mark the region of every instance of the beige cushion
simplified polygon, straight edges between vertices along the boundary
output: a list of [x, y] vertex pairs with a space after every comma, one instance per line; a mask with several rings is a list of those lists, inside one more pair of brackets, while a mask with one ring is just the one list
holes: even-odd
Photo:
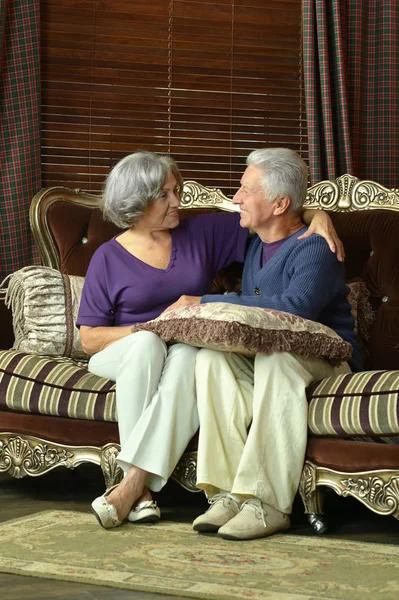
[[7, 278], [8, 282], [8, 287], [5, 293], [5, 302], [12, 311], [15, 342], [13, 349], [34, 354], [52, 356], [64, 356], [82, 360], [89, 358], [82, 349], [79, 330], [75, 326], [84, 281], [83, 277], [65, 275], [53, 268], [38, 266], [28, 266], [17, 271]]
[[183, 342], [194, 346], [241, 353], [252, 357], [258, 352], [267, 354], [278, 351], [287, 351], [302, 355], [326, 358], [331, 364], [335, 365], [350, 358], [353, 348], [329, 328], [316, 322], [304, 319], [288, 313], [267, 309], [218, 302], [184, 307], [165, 313], [156, 319], [146, 323], [135, 325], [131, 331], [147, 330], [155, 333], [168, 342]]

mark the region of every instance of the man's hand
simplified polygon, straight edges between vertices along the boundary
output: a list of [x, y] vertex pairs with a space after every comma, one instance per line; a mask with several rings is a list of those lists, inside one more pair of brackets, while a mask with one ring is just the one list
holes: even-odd
[[169, 311], [185, 306], [200, 304], [201, 298], [201, 296], [193, 296], [183, 295], [174, 303], [165, 309], [162, 314]]
[[300, 239], [304, 239], [309, 237], [313, 234], [319, 234], [325, 239], [329, 246], [330, 250], [336, 254], [339, 261], [343, 262], [345, 257], [345, 253], [343, 245], [336, 232], [331, 219], [327, 213], [321, 210], [315, 210], [305, 209], [302, 216], [304, 221], [309, 224], [308, 231], [297, 238]]

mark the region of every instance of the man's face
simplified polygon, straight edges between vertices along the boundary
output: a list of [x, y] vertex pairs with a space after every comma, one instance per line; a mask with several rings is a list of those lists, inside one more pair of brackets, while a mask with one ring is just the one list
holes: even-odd
[[249, 166], [245, 171], [241, 179], [241, 186], [233, 198], [233, 203], [240, 206], [240, 225], [245, 228], [251, 229], [255, 231], [266, 224], [270, 219], [273, 214], [275, 202], [269, 202], [266, 193], [261, 185], [261, 172], [257, 167]]

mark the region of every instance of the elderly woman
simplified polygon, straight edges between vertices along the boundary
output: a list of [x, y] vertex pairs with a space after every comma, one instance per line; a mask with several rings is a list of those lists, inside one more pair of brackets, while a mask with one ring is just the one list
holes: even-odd
[[[125, 475], [121, 482], [93, 501], [92, 508], [101, 525], [106, 528], [116, 527], [126, 520], [133, 522], [157, 521], [161, 514], [149, 491], [159, 491], [165, 484], [199, 424], [196, 403], [194, 376], [197, 349], [184, 344], [168, 346], [152, 332], [130, 332], [133, 324], [154, 319], [182, 295], [200, 296], [209, 293], [214, 276], [222, 268], [234, 262], [243, 262], [249, 233], [240, 226], [239, 215], [222, 213], [201, 215], [179, 222], [178, 210], [183, 182], [176, 163], [169, 157], [147, 152], [137, 152], [122, 159], [111, 171], [106, 181], [102, 208], [104, 217], [125, 230], [97, 249], [92, 258], [85, 281], [77, 324], [80, 328], [83, 348], [90, 355], [89, 370], [95, 374], [116, 381], [116, 399], [121, 448], [117, 461]], [[320, 213], [318, 232], [329, 238], [331, 248], [337, 245], [328, 216]]]

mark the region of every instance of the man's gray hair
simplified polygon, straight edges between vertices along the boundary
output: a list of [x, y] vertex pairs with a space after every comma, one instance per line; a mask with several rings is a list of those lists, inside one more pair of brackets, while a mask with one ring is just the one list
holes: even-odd
[[285, 196], [291, 199], [290, 212], [299, 212], [303, 205], [306, 196], [308, 181], [308, 167], [302, 158], [293, 150], [286, 148], [265, 148], [252, 151], [247, 158], [247, 165], [256, 167], [260, 169], [262, 173], [261, 178], [261, 184], [268, 196], [268, 200], [272, 203], [276, 198]]
[[166, 180], [170, 174], [174, 174], [180, 193], [183, 188], [183, 180], [177, 165], [171, 157], [147, 151], [138, 151], [123, 158], [114, 166], [108, 175], [104, 185], [101, 206], [104, 218], [110, 221], [122, 229], [132, 227], [139, 217], [145, 213], [150, 203], [159, 198]]

